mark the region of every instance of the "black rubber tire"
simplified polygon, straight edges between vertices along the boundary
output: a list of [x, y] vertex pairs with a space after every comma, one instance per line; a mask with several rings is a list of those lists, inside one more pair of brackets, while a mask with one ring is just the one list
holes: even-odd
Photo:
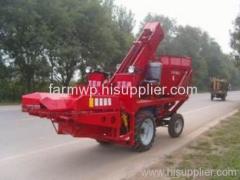
[[103, 146], [107, 146], [111, 144], [110, 142], [100, 140], [96, 140], [99, 144]]
[[224, 95], [223, 94], [222, 101], [226, 101], [226, 96]]
[[213, 101], [214, 97], [211, 93], [211, 101]]
[[[155, 119], [153, 115], [150, 111], [141, 111], [136, 115], [135, 128], [135, 144], [133, 148], [135, 151], [139, 152], [143, 152], [149, 150], [152, 146], [153, 145], [156, 133], [156, 126]], [[146, 119], [150, 119], [152, 121], [153, 125], [153, 134], [150, 143], [146, 144], [148, 145], [143, 144], [143, 143], [140, 136], [142, 132], [142, 131], [141, 127], [143, 123]]]
[[[170, 121], [169, 119], [168, 130], [169, 136], [173, 138], [179, 137], [182, 133], [184, 126], [184, 120], [181, 114], [178, 114], [176, 113], [172, 115]], [[176, 123], [177, 121], [181, 121], [182, 125], [181, 130], [178, 132], [176, 132]]]

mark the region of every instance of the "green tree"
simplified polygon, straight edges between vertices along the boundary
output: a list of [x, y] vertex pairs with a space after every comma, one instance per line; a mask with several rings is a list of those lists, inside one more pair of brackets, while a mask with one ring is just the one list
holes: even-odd
[[45, 40], [46, 26], [42, 24], [39, 15], [35, 12], [36, 6], [36, 1], [32, 0], [25, 1], [23, 0], [8, 0], [4, 1], [0, 1], [0, 37], [1, 47], [4, 53], [8, 55], [10, 59], [14, 59], [14, 64], [15, 66], [21, 81], [26, 87], [26, 91], [31, 91], [35, 85], [34, 81], [37, 75], [41, 74], [42, 77], [48, 77], [48, 74], [46, 72], [42, 73], [41, 71], [46, 70], [48, 65], [46, 59], [42, 55], [44, 48], [43, 44]]
[[[48, 27], [52, 26], [58, 19], [58, 23], [51, 29], [50, 44], [48, 48], [48, 55], [54, 74], [54, 79], [59, 79], [61, 83], [66, 86], [69, 85], [74, 73], [77, 69], [81, 70], [81, 76], [84, 76], [84, 70], [86, 65], [94, 66], [99, 65], [108, 70], [112, 68], [112, 64], [116, 64], [123, 55], [129, 46], [132, 36], [131, 32], [133, 27], [133, 21], [132, 14], [124, 9], [118, 10], [118, 7], [114, 6], [110, 0], [107, 4], [102, 4], [97, 1], [84, 1], [79, 0], [73, 1], [62, 0], [52, 4], [55, 8], [51, 18], [47, 17], [48, 23]], [[44, 5], [45, 8], [54, 9], [49, 5]]]
[[239, 16], [235, 19], [234, 26], [234, 30], [231, 34], [231, 46], [234, 50], [235, 52], [233, 53], [237, 55], [235, 57], [236, 63], [236, 64], [240, 69], [240, 57], [239, 59], [240, 55], [240, 16]]
[[127, 53], [134, 40], [134, 37], [132, 33], [135, 23], [135, 21], [134, 16], [132, 12], [123, 7], [113, 6], [112, 14], [111, 15], [113, 19], [112, 30], [113, 36], [117, 44], [116, 48], [113, 54], [112, 58], [107, 61], [106, 66], [108, 70], [112, 70], [115, 69], [116, 64], [120, 63]]
[[82, 73], [86, 65], [95, 65], [99, 64], [103, 67], [110, 68], [112, 64], [116, 64], [123, 56], [128, 48], [133, 36], [131, 33], [133, 26], [133, 14], [122, 7], [120, 8], [114, 5], [114, 1], [103, 2], [99, 0], [93, 0], [89, 1], [81, 0], [54, 0], [50, 1], [46, 0], [7, 0], [0, 2], [0, 21], [1, 25], [0, 30], [0, 43], [4, 52], [9, 58], [14, 60], [15, 69], [22, 83], [27, 87], [26, 90], [30, 91], [34, 89], [40, 89], [38, 85], [49, 79], [52, 81], [56, 81], [63, 85], [68, 86], [76, 70], [80, 69]]

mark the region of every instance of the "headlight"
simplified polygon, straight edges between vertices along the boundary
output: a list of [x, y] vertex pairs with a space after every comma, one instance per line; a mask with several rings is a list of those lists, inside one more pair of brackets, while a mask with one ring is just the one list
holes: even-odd
[[135, 66], [129, 66], [128, 71], [130, 73], [134, 73], [135, 71]]
[[89, 66], [87, 66], [85, 70], [86, 73], [90, 73], [92, 70], [93, 69]]

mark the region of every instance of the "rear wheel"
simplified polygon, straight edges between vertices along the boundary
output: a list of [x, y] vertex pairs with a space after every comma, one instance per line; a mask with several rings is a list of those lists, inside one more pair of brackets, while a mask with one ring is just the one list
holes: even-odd
[[222, 97], [222, 101], [225, 101], [226, 100], [226, 96], [224, 94]]
[[213, 101], [214, 97], [212, 93], [211, 96], [211, 101]]
[[181, 114], [173, 114], [169, 122], [168, 127], [168, 132], [170, 136], [174, 138], [179, 137], [182, 133], [184, 126], [184, 120]]
[[153, 114], [151, 112], [147, 111], [142, 111], [138, 113], [136, 117], [135, 128], [135, 142], [134, 149], [137, 151], [141, 152], [149, 150], [151, 148], [155, 138], [156, 128], [156, 126]]

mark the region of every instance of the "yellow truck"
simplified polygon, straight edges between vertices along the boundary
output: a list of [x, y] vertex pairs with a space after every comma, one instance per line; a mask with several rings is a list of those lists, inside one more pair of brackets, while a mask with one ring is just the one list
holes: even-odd
[[227, 80], [225, 79], [211, 78], [210, 83], [211, 100], [214, 100], [214, 98], [220, 98], [224, 101], [226, 100], [227, 92], [229, 88], [229, 84]]

